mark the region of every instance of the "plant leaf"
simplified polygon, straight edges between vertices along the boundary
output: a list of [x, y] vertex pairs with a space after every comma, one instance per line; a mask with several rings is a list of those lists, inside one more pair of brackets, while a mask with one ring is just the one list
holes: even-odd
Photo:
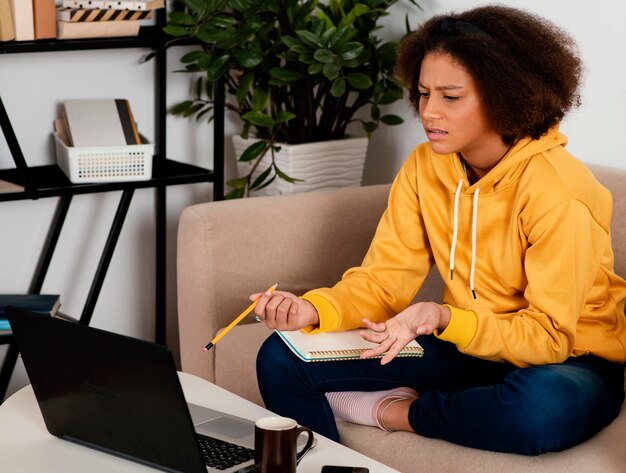
[[363, 123], [363, 127], [366, 132], [368, 135], [377, 129], [377, 124], [374, 122], [370, 121], [368, 122]]
[[278, 124], [283, 124], [296, 117], [296, 114], [293, 113], [289, 111], [284, 110], [280, 110], [277, 115], [276, 122]]
[[344, 21], [341, 23], [349, 25], [354, 22], [356, 18], [369, 12], [370, 8], [366, 5], [362, 3], [357, 3], [350, 11], [346, 16]]
[[375, 120], [379, 120], [380, 118], [380, 110], [378, 106], [374, 105], [371, 108], [370, 114], [372, 119]]
[[201, 58], [207, 56], [205, 55], [207, 54], [200, 50], [195, 50], [197, 51], [192, 51], [184, 55], [180, 58], [181, 63], [185, 64], [194, 62], [200, 60]]
[[297, 47], [302, 46], [302, 43], [297, 39], [291, 36], [282, 36], [281, 35], [280, 40], [291, 49]]
[[388, 114], [390, 115], [385, 115], [380, 118], [380, 119], [384, 124], [389, 125], [398, 125], [404, 123], [404, 121], [400, 116], [392, 114]]
[[173, 12], [169, 14], [170, 22], [179, 25], [188, 26], [192, 26], [196, 24], [196, 19], [195, 17], [184, 12]]
[[239, 189], [244, 188], [247, 184], [247, 178], [245, 177], [240, 177], [242, 178], [237, 178], [227, 181], [227, 185], [235, 189]]
[[356, 58], [361, 54], [365, 47], [360, 43], [356, 42], [349, 42], [342, 45], [337, 48], [338, 55], [342, 59], [348, 61]]
[[338, 97], [343, 96], [346, 90], [346, 84], [345, 80], [341, 77], [339, 77], [333, 81], [331, 88], [331, 95], [335, 97]]
[[182, 114], [187, 110], [193, 105], [193, 101], [189, 100], [185, 101], [184, 101], [177, 104], [173, 107], [172, 108], [170, 113], [174, 115], [177, 115]]
[[325, 64], [323, 68], [323, 72], [324, 76], [330, 80], [334, 80], [335, 79], [339, 76], [340, 72], [340, 71], [339, 67], [335, 64], [333, 63], [329, 63], [331, 64]]
[[256, 159], [260, 157], [266, 150], [268, 146], [267, 140], [261, 140], [252, 144], [246, 148], [237, 161], [244, 162], [248, 162]]
[[252, 100], [252, 110], [262, 112], [266, 107], [269, 101], [270, 96], [270, 92], [268, 88], [259, 86], [254, 92]]
[[242, 115], [241, 118], [251, 123], [256, 126], [270, 128], [275, 126], [275, 122], [273, 118], [266, 114], [262, 113], [258, 111], [249, 111]]
[[372, 86], [372, 82], [370, 78], [366, 75], [362, 73], [354, 72], [347, 75], [347, 80], [350, 85], [356, 89], [366, 89]]
[[301, 41], [306, 44], [313, 47], [323, 47], [318, 37], [309, 31], [305, 30], [296, 30], [296, 34]]
[[266, 180], [270, 173], [272, 169], [271, 165], [259, 175], [250, 186], [250, 190], [256, 189], [259, 186]]
[[196, 12], [201, 12], [204, 6], [205, 6], [205, 2], [201, 0], [184, 0], [185, 5], [193, 11]]
[[270, 179], [263, 184], [259, 186], [256, 190], [260, 190], [268, 186], [276, 179], [277, 175], [278, 174], [274, 174]]
[[173, 25], [168, 25], [163, 28], [163, 31], [171, 36], [180, 37], [188, 36], [191, 30], [190, 28], [186, 27], [179, 26]]
[[208, 67], [206, 71], [208, 80], [212, 81], [216, 80], [223, 75], [227, 68], [230, 56], [226, 54], [212, 60]]
[[226, 200], [230, 200], [239, 198], [243, 198], [245, 194], [245, 189], [233, 189], [233, 190], [227, 193], [224, 197]]
[[237, 22], [237, 21], [233, 16], [227, 15], [222, 14], [214, 17], [210, 20], [209, 25], [216, 27], [221, 27], [225, 28], [234, 26]]
[[276, 166], [274, 165], [276, 172], [280, 178], [286, 181], [291, 183], [300, 182], [304, 182], [304, 180], [296, 178], [293, 178], [289, 176], [283, 172]]
[[236, 95], [237, 102], [240, 104], [245, 100], [250, 89], [254, 76], [254, 72], [248, 72], [243, 75], [241, 79], [237, 88]]
[[352, 33], [347, 26], [343, 26], [338, 28], [333, 36], [328, 43], [328, 48], [332, 50], [335, 46], [339, 46], [343, 44], [347, 41], [352, 37]]
[[234, 56], [236, 61], [240, 65], [244, 68], [252, 68], [260, 64], [263, 60], [263, 56], [258, 50], [254, 49], [244, 49], [236, 52]]
[[321, 35], [321, 42], [325, 45], [327, 45], [330, 41], [336, 32], [336, 28], [333, 26], [329, 26], [332, 25], [332, 21], [331, 23], [329, 19], [330, 25], [328, 25], [328, 29]]
[[304, 77], [302, 73], [296, 71], [281, 67], [277, 67], [270, 70], [270, 74], [271, 76], [284, 82], [294, 82], [300, 80]]
[[318, 62], [325, 63], [325, 64], [332, 63], [334, 60], [334, 55], [331, 50], [320, 48], [315, 51], [313, 55], [314, 59], [318, 61]]
[[387, 105], [392, 103], [403, 98], [403, 93], [402, 89], [398, 88], [388, 90], [383, 94], [377, 104], [383, 105]]
[[309, 74], [314, 75], [319, 73], [320, 72], [321, 72], [325, 65], [317, 62], [312, 64], [308, 67], [308, 70]]

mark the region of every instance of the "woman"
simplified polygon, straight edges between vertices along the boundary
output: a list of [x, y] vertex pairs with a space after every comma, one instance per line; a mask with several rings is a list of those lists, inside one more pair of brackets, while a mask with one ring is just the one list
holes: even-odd
[[[259, 301], [255, 312], [271, 328], [317, 332], [367, 327], [361, 336], [379, 344], [364, 357], [386, 353], [382, 360], [312, 363], [299, 362], [276, 336], [269, 337], [256, 359], [259, 384], [266, 406], [337, 441], [335, 418], [397, 430], [406, 430], [476, 448], [532, 455], [572, 447], [593, 435], [616, 418], [624, 397], [622, 364], [626, 359], [625, 281], [614, 273], [610, 236], [611, 196], [582, 164], [565, 150], [567, 139], [558, 130], [559, 121], [579, 101], [577, 93], [582, 68], [572, 40], [555, 26], [531, 14], [511, 8], [490, 5], [452, 16], [433, 18], [403, 40], [398, 51], [397, 74], [408, 89], [410, 101], [420, 118], [429, 141], [414, 148], [393, 183], [387, 208], [362, 266], [348, 270], [334, 287], [313, 290], [300, 297], [284, 292], [251, 295]], [[434, 263], [445, 282], [443, 305], [434, 302], [410, 303]], [[401, 348], [417, 336], [426, 353], [423, 358], [394, 358]]]

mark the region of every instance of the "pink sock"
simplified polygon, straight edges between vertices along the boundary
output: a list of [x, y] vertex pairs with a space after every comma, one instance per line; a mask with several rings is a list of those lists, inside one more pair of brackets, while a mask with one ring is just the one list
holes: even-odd
[[350, 392], [330, 392], [325, 394], [333, 411], [336, 420], [341, 421], [346, 421], [363, 425], [375, 426], [385, 430], [378, 420], [378, 410], [382, 402], [388, 399], [416, 399], [418, 395], [417, 391], [407, 387], [401, 387], [384, 391], [362, 392], [358, 391]]

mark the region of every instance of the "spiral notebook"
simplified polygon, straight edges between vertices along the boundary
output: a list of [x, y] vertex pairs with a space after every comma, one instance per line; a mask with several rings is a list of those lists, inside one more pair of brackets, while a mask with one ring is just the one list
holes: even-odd
[[[310, 334], [300, 331], [276, 331], [293, 353], [306, 362], [317, 362], [343, 360], [359, 359], [360, 353], [377, 345], [363, 339], [359, 334], [360, 329], [345, 331]], [[397, 357], [421, 357], [425, 351], [414, 339], [399, 353]]]

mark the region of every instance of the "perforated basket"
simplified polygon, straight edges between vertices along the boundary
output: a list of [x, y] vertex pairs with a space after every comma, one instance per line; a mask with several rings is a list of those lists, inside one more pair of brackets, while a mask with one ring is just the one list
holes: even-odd
[[152, 175], [152, 159], [154, 151], [154, 145], [149, 143], [138, 145], [87, 147], [67, 147], [59, 137], [57, 133], [53, 133], [55, 144], [57, 163], [72, 183], [116, 182], [146, 180], [150, 179]]

